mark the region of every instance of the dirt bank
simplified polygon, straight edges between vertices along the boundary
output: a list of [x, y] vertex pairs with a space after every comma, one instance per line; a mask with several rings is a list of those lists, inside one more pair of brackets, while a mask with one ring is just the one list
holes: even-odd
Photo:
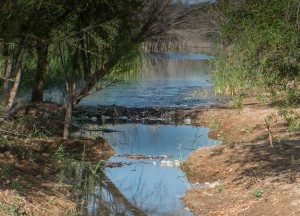
[[[75, 118], [79, 118], [83, 121], [117, 121], [151, 123], [162, 123], [165, 119], [174, 124], [183, 124], [186, 120], [193, 125], [212, 127], [210, 136], [222, 140], [223, 144], [219, 146], [203, 149], [193, 152], [185, 163], [183, 167], [191, 182], [197, 183], [183, 198], [184, 203], [188, 206], [195, 215], [300, 215], [300, 182], [299, 178], [300, 164], [300, 148], [298, 141], [300, 136], [296, 132], [287, 134], [287, 128], [283, 120], [276, 116], [278, 111], [267, 104], [261, 104], [245, 100], [246, 104], [242, 110], [237, 110], [226, 107], [188, 108], [184, 109], [174, 108], [149, 108], [101, 107], [78, 107], [75, 111]], [[18, 110], [10, 120], [0, 118], [1, 127], [0, 164], [0, 215], [10, 212], [41, 215], [75, 215], [76, 204], [72, 184], [62, 179], [63, 166], [89, 157], [91, 161], [114, 154], [112, 150], [103, 139], [92, 140], [82, 139], [72, 139], [65, 141], [59, 138], [62, 133], [63, 109], [55, 104], [32, 104]], [[270, 146], [270, 133], [272, 137], [274, 148]], [[203, 187], [203, 183], [213, 183]], [[6, 134], [5, 129], [11, 132]]]
[[75, 139], [65, 140], [61, 139], [63, 124], [63, 111], [62, 107], [55, 104], [31, 104], [20, 108], [11, 119], [0, 118], [0, 215], [77, 215], [76, 206], [76, 202], [73, 183], [67, 180], [68, 170], [72, 176], [72, 166], [76, 166], [78, 162], [87, 166], [90, 164], [97, 163], [101, 159], [106, 159], [115, 153], [104, 139], [98, 138], [97, 140], [81, 139]]
[[[184, 202], [195, 215], [248, 215], [280, 215], [284, 216], [289, 215], [300, 215], [300, 155], [299, 134], [295, 132], [293, 133], [288, 133], [286, 124], [282, 119], [277, 116], [277, 111], [269, 105], [256, 103], [252, 101], [245, 101], [246, 106], [241, 110], [223, 108], [211, 108], [204, 112], [199, 111], [194, 123], [201, 125], [207, 126], [212, 129], [210, 135], [223, 141], [222, 145], [215, 147], [207, 148], [195, 151], [190, 156], [185, 162], [183, 167], [192, 183], [198, 183], [193, 189], [189, 190], [183, 198]], [[203, 187], [202, 184], [207, 182], [214, 183]], [[274, 149], [270, 146], [270, 139], [274, 145]], [[266, 129], [269, 124], [269, 130]]]

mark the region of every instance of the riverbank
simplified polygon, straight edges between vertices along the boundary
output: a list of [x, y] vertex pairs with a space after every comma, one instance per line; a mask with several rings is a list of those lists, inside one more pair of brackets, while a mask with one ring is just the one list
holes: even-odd
[[[196, 215], [299, 215], [300, 188], [299, 190], [300, 153], [298, 144], [299, 134], [286, 132], [287, 128], [283, 120], [277, 116], [277, 110], [268, 104], [262, 104], [246, 100], [242, 110], [238, 110], [225, 106], [219, 106], [184, 108], [130, 108], [114, 106], [110, 107], [77, 107], [74, 112], [74, 118], [84, 122], [134, 122], [152, 124], [162, 124], [163, 120], [168, 119], [168, 124], [191, 124], [197, 126], [211, 127], [210, 137], [222, 140], [222, 145], [194, 151], [182, 166], [190, 181], [194, 184], [194, 188], [187, 192], [183, 199], [184, 203]], [[99, 158], [108, 157], [114, 152], [103, 139], [92, 140], [86, 139], [72, 139], [65, 141], [60, 138], [63, 126], [63, 108], [55, 104], [32, 104], [18, 110], [10, 120], [1, 118], [1, 130], [9, 130], [11, 134], [1, 131], [0, 162], [1, 166], [0, 173], [0, 214], [4, 215], [8, 212], [23, 213], [33, 213], [37, 215], [77, 215], [76, 201], [82, 194], [75, 193], [74, 182], [67, 180], [74, 178], [74, 172], [68, 168], [82, 163], [87, 168], [83, 176], [91, 176], [96, 172], [103, 178], [99, 164]], [[269, 136], [271, 132], [274, 148], [271, 148]], [[265, 119], [269, 119], [269, 132], [266, 128]], [[202, 188], [202, 183], [214, 183]], [[78, 126], [74, 124], [72, 129], [77, 130]]]
[[[243, 109], [239, 110], [222, 108], [212, 108], [198, 114], [195, 120], [196, 124], [209, 127], [212, 129], [210, 136], [222, 140], [223, 144], [219, 146], [202, 149], [193, 152], [185, 162], [183, 167], [191, 183], [202, 184], [206, 182], [213, 183], [211, 187], [196, 187], [188, 191], [183, 198], [184, 202], [195, 215], [246, 215], [300, 215], [300, 177], [299, 173], [300, 169], [300, 158], [299, 133], [295, 132], [291, 133], [287, 132], [288, 128], [283, 119], [277, 116], [278, 111], [268, 104], [262, 104], [255, 102], [246, 100]], [[267, 130], [266, 123], [266, 119], [269, 126], [269, 130]], [[272, 141], [274, 148], [271, 147], [270, 140]]]
[[[101, 168], [98, 169], [100, 160], [105, 160], [115, 153], [102, 137], [95, 140], [74, 138], [67, 140], [62, 140], [63, 124], [63, 111], [62, 106], [50, 103], [36, 103], [21, 107], [14, 113], [13, 117], [7, 119], [0, 116], [0, 215], [78, 215], [80, 212], [76, 210], [77, 201], [85, 195], [78, 192], [79, 188], [89, 186], [85, 178], [92, 178], [93, 172], [101, 175]], [[81, 178], [77, 175], [81, 173]]]

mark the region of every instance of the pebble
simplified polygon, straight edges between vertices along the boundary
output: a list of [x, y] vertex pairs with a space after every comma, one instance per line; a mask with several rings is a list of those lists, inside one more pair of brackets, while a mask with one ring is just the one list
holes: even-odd
[[91, 117], [90, 120], [94, 122], [98, 121], [97, 120], [97, 117]]
[[192, 122], [191, 118], [187, 118], [185, 119], [184, 119], [183, 123], [187, 125], [190, 125]]

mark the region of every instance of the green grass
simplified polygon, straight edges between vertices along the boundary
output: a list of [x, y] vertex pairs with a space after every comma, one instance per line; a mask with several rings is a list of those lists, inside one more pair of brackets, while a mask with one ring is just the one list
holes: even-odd
[[17, 216], [22, 215], [19, 208], [13, 204], [12, 203], [8, 204], [6, 204], [0, 201], [0, 207], [2, 210], [4, 214], [11, 216]]

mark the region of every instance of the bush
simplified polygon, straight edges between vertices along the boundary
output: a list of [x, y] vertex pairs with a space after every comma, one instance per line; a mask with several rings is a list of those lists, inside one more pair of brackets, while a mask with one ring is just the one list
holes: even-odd
[[229, 0], [222, 0], [216, 5], [222, 13], [222, 19], [220, 41], [224, 48], [219, 57], [214, 61], [215, 67], [214, 71], [215, 83], [215, 89], [217, 93], [239, 94], [246, 91], [249, 88], [256, 87], [260, 89], [267, 90], [271, 95], [274, 102], [280, 103], [280, 105], [294, 105], [299, 103], [300, 55], [300, 22], [299, 18], [300, 8], [298, 1], [294, 0], [289, 1], [283, 0], [272, 1], [250, 0], [239, 1]]

